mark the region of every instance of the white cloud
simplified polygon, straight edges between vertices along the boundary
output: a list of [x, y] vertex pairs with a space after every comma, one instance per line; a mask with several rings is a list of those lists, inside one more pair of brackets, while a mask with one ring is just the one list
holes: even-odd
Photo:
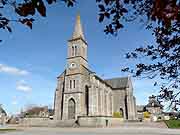
[[24, 80], [20, 80], [22, 81], [17, 82], [16, 87], [17, 90], [25, 92], [30, 92], [32, 89], [32, 87], [27, 84]]
[[14, 75], [27, 75], [30, 73], [28, 71], [16, 68], [17, 67], [12, 67], [2, 64], [0, 64], [0, 72], [2, 72]]
[[17, 105], [18, 104], [17, 97], [18, 96], [14, 96], [12, 102], [10, 102], [14, 105]]
[[13, 106], [14, 105], [17, 105], [19, 103], [16, 101], [12, 101]]

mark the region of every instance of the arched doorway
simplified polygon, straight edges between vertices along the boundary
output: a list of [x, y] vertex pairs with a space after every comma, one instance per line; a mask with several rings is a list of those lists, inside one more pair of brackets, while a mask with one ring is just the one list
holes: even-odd
[[87, 84], [85, 87], [85, 99], [86, 111], [87, 117], [89, 113], [89, 90]]
[[119, 110], [122, 117], [123, 119], [124, 117], [124, 112], [122, 108], [119, 109], [121, 110]]
[[74, 99], [72, 97], [68, 102], [68, 119], [75, 119], [75, 110], [76, 112], [75, 105], [76, 107]]

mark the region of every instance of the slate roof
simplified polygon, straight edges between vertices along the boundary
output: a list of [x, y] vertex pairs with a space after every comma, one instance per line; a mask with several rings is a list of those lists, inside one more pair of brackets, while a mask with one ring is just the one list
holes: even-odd
[[65, 70], [56, 78], [60, 78], [63, 74], [64, 76], [64, 73], [67, 71]]
[[158, 107], [162, 108], [163, 107], [158, 101], [152, 100], [154, 101], [150, 101], [146, 106], [147, 107]]
[[103, 83], [107, 86], [111, 88], [112, 89], [113, 89], [111, 85], [109, 84], [104, 80], [99, 77], [100, 76], [94, 75], [94, 77]]
[[113, 89], [121, 89], [129, 87], [128, 84], [128, 77], [124, 77], [120, 78], [115, 78], [103, 80], [110, 85]]
[[148, 107], [161, 107], [162, 109], [163, 105], [159, 104], [161, 103], [157, 101], [154, 95], [153, 95], [149, 97], [149, 101], [147, 105], [145, 106]]
[[143, 105], [137, 105], [136, 108], [137, 108], [137, 112], [144, 112], [145, 110], [145, 106]]
[[6, 115], [7, 115], [7, 114], [4, 109], [0, 106], [0, 115], [2, 113]]

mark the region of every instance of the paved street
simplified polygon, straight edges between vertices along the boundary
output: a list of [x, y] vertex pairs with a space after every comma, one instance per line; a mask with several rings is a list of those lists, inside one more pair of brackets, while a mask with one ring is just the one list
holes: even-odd
[[180, 135], [180, 129], [173, 129], [148, 127], [123, 127], [119, 128], [82, 128], [25, 128], [15, 132], [3, 133], [3, 135]]

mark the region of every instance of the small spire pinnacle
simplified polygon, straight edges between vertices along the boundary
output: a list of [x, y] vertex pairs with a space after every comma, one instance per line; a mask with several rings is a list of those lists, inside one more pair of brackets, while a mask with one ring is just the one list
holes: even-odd
[[75, 39], [80, 37], [84, 39], [85, 40], [82, 27], [81, 22], [80, 15], [79, 12], [76, 18], [76, 22], [73, 34], [72, 39]]
[[80, 13], [78, 11], [77, 18], [76, 16], [77, 21], [81, 21]]

